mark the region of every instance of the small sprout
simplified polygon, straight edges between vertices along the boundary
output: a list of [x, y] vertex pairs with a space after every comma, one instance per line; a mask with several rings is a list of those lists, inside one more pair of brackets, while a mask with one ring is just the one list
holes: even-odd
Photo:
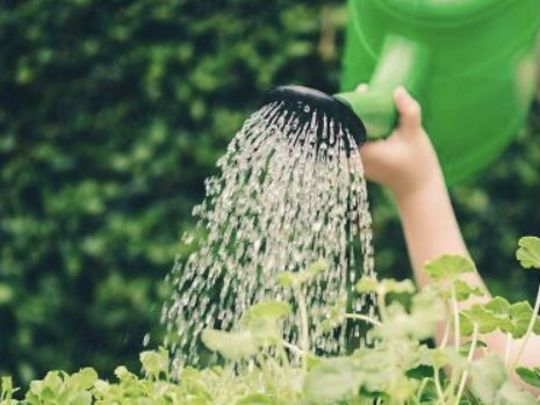
[[250, 332], [252, 337], [258, 345], [263, 345], [274, 344], [281, 340], [282, 330], [280, 325], [280, 321], [292, 313], [291, 307], [287, 302], [273, 301], [268, 301], [257, 304], [249, 308], [239, 322], [243, 328]]
[[145, 372], [154, 377], [157, 378], [161, 372], [167, 373], [169, 366], [169, 356], [168, 351], [164, 348], [160, 348], [159, 351], [145, 351], [140, 354], [139, 358]]
[[516, 257], [523, 267], [527, 269], [530, 268], [535, 268], [540, 269], [540, 238], [531, 236], [523, 237], [519, 240], [519, 247], [516, 253]]
[[424, 272], [430, 276], [433, 280], [454, 279], [463, 274], [472, 272], [476, 272], [476, 268], [474, 264], [470, 259], [457, 255], [443, 255], [435, 259], [425, 263], [423, 268]]
[[135, 378], [135, 375], [130, 372], [129, 371], [125, 366], [122, 365], [115, 368], [114, 372], [115, 376], [120, 380], [126, 380], [131, 378]]
[[357, 292], [362, 293], [366, 293], [377, 292], [379, 284], [377, 279], [374, 277], [368, 276], [364, 276], [357, 282], [355, 287]]
[[252, 306], [247, 310], [242, 319], [242, 323], [250, 325], [249, 324], [258, 320], [262, 318], [269, 321], [277, 321], [291, 314], [292, 310], [290, 305], [286, 302], [276, 301], [268, 301], [266, 302], [261, 302]]
[[292, 272], [282, 272], [278, 274], [278, 280], [281, 286], [285, 288], [309, 283], [313, 281], [321, 274], [329, 269], [329, 265], [327, 261], [323, 259], [320, 259], [307, 266], [305, 270], [296, 273]]
[[415, 287], [411, 280], [404, 280], [400, 281], [393, 279], [385, 279], [378, 281], [375, 277], [369, 276], [362, 277], [357, 283], [355, 287], [357, 292], [362, 293], [375, 293], [384, 295], [388, 293], [405, 294], [413, 294], [415, 291]]
[[201, 338], [206, 347], [213, 351], [220, 353], [224, 358], [232, 360], [237, 360], [255, 355], [259, 351], [252, 334], [246, 331], [234, 332], [228, 332], [211, 329], [205, 329], [202, 333]]
[[516, 368], [516, 372], [520, 377], [523, 381], [532, 386], [540, 389], [540, 367], [529, 368], [521, 367]]

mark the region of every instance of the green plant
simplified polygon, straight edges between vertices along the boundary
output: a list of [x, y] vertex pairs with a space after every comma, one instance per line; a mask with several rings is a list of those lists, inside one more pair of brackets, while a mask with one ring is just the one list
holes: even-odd
[[[121, 366], [115, 369], [116, 382], [101, 380], [93, 369], [85, 368], [71, 375], [57, 371], [49, 372], [43, 380], [32, 382], [23, 400], [13, 400], [14, 389], [9, 378], [2, 378], [0, 405], [23, 404], [189, 404], [193, 405], [214, 404], [258, 405], [267, 404], [467, 404], [532, 405], [538, 402], [533, 395], [515, 385], [510, 379], [510, 373], [519, 362], [523, 350], [513, 359], [502, 359], [487, 350], [482, 336], [497, 330], [507, 334], [508, 339], [521, 338], [524, 348], [532, 334], [540, 335], [540, 320], [537, 313], [540, 302], [540, 291], [533, 309], [527, 302], [510, 303], [500, 296], [463, 310], [457, 304], [473, 295], [482, 296], [484, 292], [462, 281], [460, 275], [476, 271], [475, 265], [468, 259], [452, 255], [444, 255], [426, 264], [424, 270], [433, 278], [433, 284], [418, 293], [409, 280], [362, 278], [356, 285], [357, 293], [373, 293], [377, 298], [380, 317], [374, 318], [361, 314], [347, 313], [344, 302], [341, 309], [331, 311], [330, 329], [352, 318], [371, 324], [369, 336], [376, 344], [357, 348], [351, 355], [327, 358], [316, 356], [309, 346], [309, 312], [305, 303], [303, 288], [328, 270], [328, 263], [320, 260], [299, 273], [280, 273], [279, 279], [283, 287], [294, 289], [296, 311], [289, 303], [274, 301], [261, 302], [250, 308], [233, 331], [205, 330], [202, 336], [203, 343], [225, 359], [224, 365], [205, 369], [171, 367], [167, 350], [141, 352], [140, 358], [145, 376], [141, 378]], [[520, 240], [517, 258], [524, 268], [540, 269], [540, 238], [526, 237]], [[282, 338], [281, 323], [287, 318], [291, 321], [298, 317], [299, 346]], [[515, 370], [525, 383], [540, 388], [540, 367], [530, 368], [519, 367]], [[438, 321], [445, 324], [445, 337], [439, 346], [431, 347], [425, 340], [431, 337]], [[404, 295], [409, 296], [408, 305], [389, 296]], [[455, 336], [450, 344], [450, 332]]]

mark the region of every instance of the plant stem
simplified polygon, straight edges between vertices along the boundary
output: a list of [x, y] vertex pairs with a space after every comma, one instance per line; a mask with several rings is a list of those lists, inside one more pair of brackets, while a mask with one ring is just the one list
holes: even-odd
[[301, 338], [300, 345], [302, 349], [303, 353], [302, 358], [302, 365], [305, 372], [308, 367], [307, 362], [309, 350], [309, 322], [307, 310], [307, 306], [304, 295], [301, 290], [301, 286], [295, 286], [294, 289], [298, 305], [300, 315], [301, 327]]
[[[478, 324], [474, 323], [473, 335], [470, 350], [467, 357], [468, 367], [471, 363], [472, 362], [478, 339]], [[466, 383], [468, 376], [468, 369], [466, 369], [463, 374], [459, 386], [456, 401], [456, 405], [459, 405], [460, 400], [463, 394]]]
[[444, 396], [440, 381], [440, 373], [438, 368], [434, 368], [434, 380], [438, 397], [438, 401], [442, 404], [444, 404], [445, 403]]
[[416, 402], [420, 402], [421, 401], [421, 397], [429, 379], [428, 378], [424, 378], [422, 381], [420, 386], [416, 395]]
[[448, 342], [450, 326], [450, 322], [446, 322], [445, 326], [445, 330], [443, 336], [440, 346], [441, 349], [446, 347]]
[[514, 369], [520, 360], [527, 346], [536, 322], [538, 318], [538, 313], [540, 309], [540, 287], [539, 287], [537, 295], [535, 304], [533, 310], [533, 316], [532, 316], [527, 329], [523, 342], [520, 347], [519, 351], [517, 355], [512, 363], [511, 369]]
[[344, 315], [346, 319], [362, 320], [364, 321], [372, 324], [378, 326], [382, 326], [381, 322], [375, 319], [365, 315], [359, 314], [350, 314], [348, 313]]
[[278, 351], [279, 355], [281, 358], [282, 365], [288, 369], [289, 367], [290, 369], [290, 364], [288, 356], [284, 348], [285, 344], [284, 343], [286, 342], [281, 342], [281, 344], [279, 343], [278, 342], [276, 350]]
[[456, 296], [455, 284], [453, 282], [451, 285], [451, 297], [453, 313], [454, 321], [454, 345], [457, 352], [459, 352], [460, 346], [460, 334], [459, 313], [458, 304]]

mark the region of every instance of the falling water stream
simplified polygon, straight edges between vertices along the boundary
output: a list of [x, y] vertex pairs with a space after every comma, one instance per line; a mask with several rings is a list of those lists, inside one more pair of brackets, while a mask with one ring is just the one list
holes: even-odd
[[[262, 300], [276, 299], [294, 302], [293, 293], [279, 285], [277, 275], [281, 271], [297, 272], [317, 260], [324, 259], [331, 266], [315, 282], [304, 287], [310, 316], [311, 347], [319, 353], [338, 354], [345, 350], [347, 335], [359, 334], [358, 327], [343, 327], [328, 333], [320, 329], [321, 322], [329, 317], [329, 308], [347, 298], [359, 275], [374, 273], [371, 225], [363, 168], [354, 136], [336, 120], [302, 104], [300, 110], [288, 110], [282, 102], [274, 102], [264, 106], [248, 119], [229, 145], [226, 153], [218, 162], [220, 174], [206, 180], [206, 198], [192, 210], [199, 223], [193, 231], [183, 236], [183, 243], [194, 252], [188, 258], [178, 259], [167, 280], [174, 291], [162, 309], [162, 321], [167, 329], [166, 345], [174, 352], [180, 364], [199, 364], [201, 359], [198, 348], [201, 332], [208, 327], [230, 331], [248, 307]], [[366, 304], [366, 297], [356, 296], [348, 303], [357, 312], [374, 312], [373, 306]], [[293, 342], [299, 340], [293, 319], [285, 324], [285, 336]]]

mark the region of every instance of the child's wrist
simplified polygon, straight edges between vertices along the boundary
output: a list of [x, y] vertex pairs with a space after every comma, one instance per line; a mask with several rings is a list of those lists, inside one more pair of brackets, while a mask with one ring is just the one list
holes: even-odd
[[398, 205], [407, 203], [413, 200], [417, 203], [429, 203], [431, 196], [440, 194], [442, 192], [446, 193], [446, 187], [443, 175], [440, 170], [435, 170], [425, 176], [417, 183], [410, 184], [396, 189], [391, 190], [395, 200]]

